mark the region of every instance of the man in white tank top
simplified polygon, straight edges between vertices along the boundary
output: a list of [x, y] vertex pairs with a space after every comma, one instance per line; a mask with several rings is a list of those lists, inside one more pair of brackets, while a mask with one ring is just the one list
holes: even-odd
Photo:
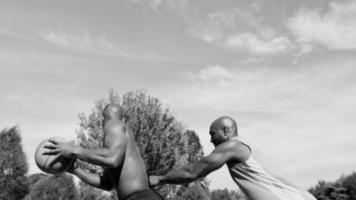
[[253, 149], [238, 137], [238, 131], [236, 121], [230, 117], [224, 116], [217, 119], [211, 124], [210, 129], [211, 142], [214, 144], [215, 148], [211, 154], [194, 163], [177, 169], [163, 176], [150, 176], [150, 182], [151, 186], [168, 183], [169, 184], [181, 184], [191, 182], [207, 175], [211, 172], [216, 170], [226, 164], [233, 180], [250, 200], [316, 200], [313, 196], [307, 192], [296, 187], [287, 180], [278, 178], [278, 177], [271, 174], [260, 165], [253, 157]]

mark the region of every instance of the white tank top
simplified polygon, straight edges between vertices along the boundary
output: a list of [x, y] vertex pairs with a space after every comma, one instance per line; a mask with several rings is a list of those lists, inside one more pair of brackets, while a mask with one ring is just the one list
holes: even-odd
[[[316, 200], [312, 195], [307, 192], [300, 189], [292, 185], [289, 181], [277, 178], [269, 173], [255, 160], [252, 155], [243, 163], [235, 163], [231, 162], [227, 163], [228, 168], [233, 180], [237, 184], [247, 197], [250, 200]], [[235, 139], [241, 142], [247, 146], [252, 150], [250, 146], [241, 140], [241, 138], [235, 137]]]

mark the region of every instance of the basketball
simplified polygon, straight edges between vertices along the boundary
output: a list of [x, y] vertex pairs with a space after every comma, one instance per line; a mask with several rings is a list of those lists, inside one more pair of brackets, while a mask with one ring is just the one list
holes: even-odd
[[62, 157], [57, 157], [57, 155], [44, 155], [43, 153], [49, 149], [44, 148], [45, 145], [50, 144], [49, 139], [55, 139], [63, 142], [67, 142], [65, 139], [57, 137], [54, 138], [50, 138], [43, 141], [39, 144], [36, 150], [35, 155], [35, 161], [38, 167], [44, 172], [51, 174], [56, 174], [64, 172], [71, 166], [74, 160], [74, 159]]

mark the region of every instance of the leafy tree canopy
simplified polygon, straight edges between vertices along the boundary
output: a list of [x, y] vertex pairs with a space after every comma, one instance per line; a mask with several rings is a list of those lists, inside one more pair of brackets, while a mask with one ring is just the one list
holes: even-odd
[[28, 186], [26, 174], [27, 174], [28, 168], [27, 160], [22, 148], [20, 131], [15, 127], [8, 129], [2, 130], [0, 134], [0, 196], [0, 200], [19, 200], [23, 198], [27, 194], [28, 190]]
[[[107, 99], [102, 99], [96, 102], [92, 111], [89, 115], [83, 114], [79, 114], [80, 127], [77, 131], [77, 137], [80, 144], [83, 148], [93, 149], [102, 147], [103, 138], [102, 119], [103, 119], [102, 112], [105, 106], [109, 103], [117, 103], [121, 105], [123, 109], [124, 122], [132, 129], [135, 136], [136, 142], [140, 149], [141, 154], [144, 160], [148, 174], [153, 174], [158, 175], [167, 173], [173, 169], [195, 160], [204, 154], [202, 148], [198, 135], [194, 131], [186, 130], [180, 121], [175, 118], [170, 110], [161, 103], [157, 98], [153, 97], [142, 91], [136, 91], [127, 93], [121, 96], [111, 90]], [[163, 196], [169, 196], [172, 192], [175, 193], [179, 187], [173, 186], [166, 186], [159, 190]], [[86, 168], [92, 172], [101, 172], [101, 167], [82, 163], [82, 167]], [[207, 183], [202, 180], [202, 185]]]

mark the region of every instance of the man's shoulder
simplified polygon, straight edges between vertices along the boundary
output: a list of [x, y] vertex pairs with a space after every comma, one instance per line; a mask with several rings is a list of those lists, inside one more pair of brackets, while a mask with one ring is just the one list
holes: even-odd
[[239, 142], [230, 140], [228, 141], [224, 141], [226, 142], [222, 143], [215, 148], [214, 151], [219, 152], [231, 152], [238, 151], [239, 147], [241, 144]]
[[227, 148], [233, 148], [233, 149], [242, 147], [247, 146], [246, 144], [238, 139], [232, 138], [234, 139], [231, 139], [227, 141], [222, 144], [223, 145]]
[[230, 145], [240, 148], [244, 148], [244, 149], [246, 148], [250, 150], [251, 152], [252, 150], [252, 149], [249, 143], [242, 139], [238, 137], [234, 137], [232, 138], [228, 141]]
[[233, 139], [228, 141], [227, 141], [217, 147], [218, 149], [219, 147], [222, 151], [227, 153], [231, 155], [233, 161], [234, 160], [240, 162], [242, 162], [246, 160], [250, 157], [251, 153], [249, 146], [237, 139]]
[[124, 133], [126, 129], [126, 125], [125, 123], [121, 121], [115, 120], [116, 121], [111, 121], [105, 124], [104, 129], [105, 132], [110, 133]]

